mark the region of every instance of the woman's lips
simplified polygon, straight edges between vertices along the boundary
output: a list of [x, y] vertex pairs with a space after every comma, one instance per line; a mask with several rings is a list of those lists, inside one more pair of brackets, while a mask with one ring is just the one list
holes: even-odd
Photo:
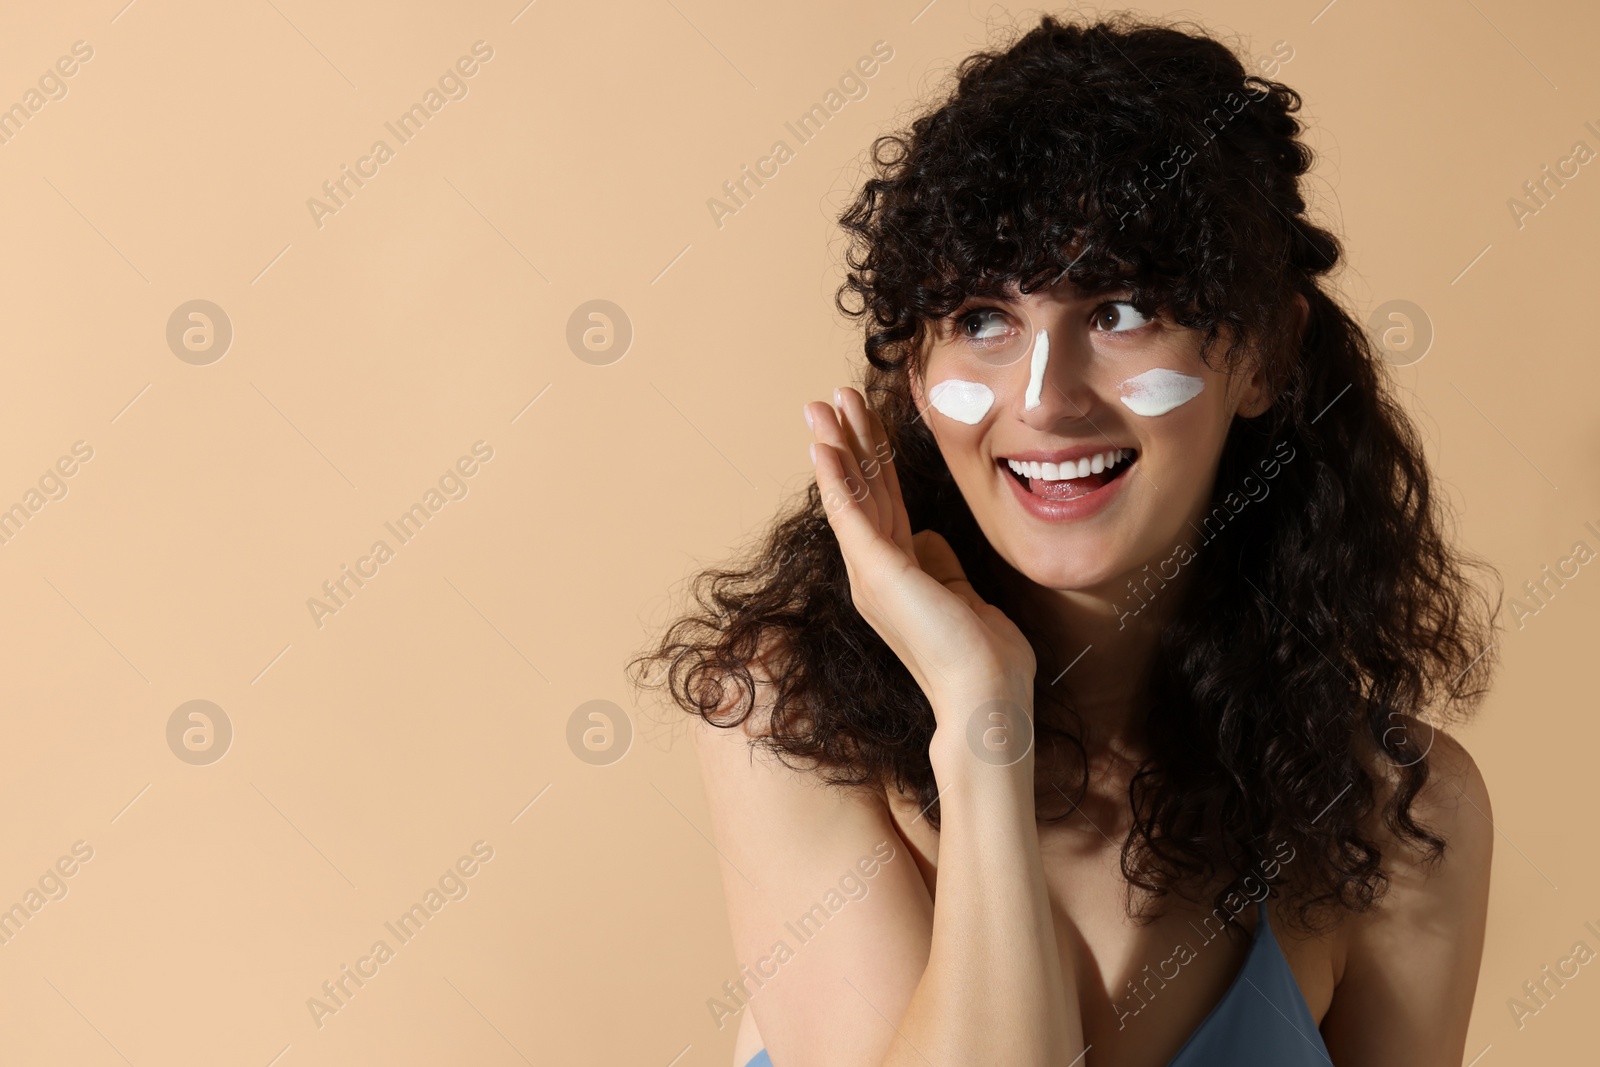
[[1025, 509], [1037, 517], [1049, 521], [1066, 521], [1084, 518], [1097, 512], [1117, 496], [1126, 474], [1138, 457], [1136, 452], [1129, 458], [1121, 459], [1113, 467], [1090, 473], [1086, 476], [1058, 477], [1064, 472], [1058, 466], [1055, 478], [1031, 476], [1040, 470], [1037, 464], [1021, 463], [1027, 473], [1019, 473], [1013, 468], [1014, 461], [1003, 459], [998, 462], [1001, 474]]
[[1048, 499], [1072, 499], [1092, 492], [1120, 475], [1121, 471], [1138, 455], [1135, 449], [1116, 447], [1090, 452], [1080, 448], [1051, 453], [1043, 452], [1001, 457], [1000, 462], [1019, 480], [1025, 482], [1030, 492]]
[[1027, 491], [1044, 499], [1060, 501], [1076, 499], [1087, 495], [1101, 488], [1117, 474], [1114, 470], [1097, 474], [1092, 474], [1087, 477], [1068, 480], [1047, 481], [1042, 479], [1027, 479]]

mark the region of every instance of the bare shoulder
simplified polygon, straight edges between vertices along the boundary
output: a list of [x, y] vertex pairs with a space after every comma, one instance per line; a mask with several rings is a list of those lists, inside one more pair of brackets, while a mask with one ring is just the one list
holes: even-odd
[[773, 777], [793, 787], [820, 788], [822, 778], [778, 757], [772, 738], [777, 729], [779, 679], [788, 666], [781, 637], [765, 636], [757, 654], [738, 671], [727, 671], [720, 679], [720, 704], [708, 717], [695, 716], [689, 733], [704, 774], [738, 777], [752, 773]]
[[774, 734], [803, 730], [806, 723], [774, 722], [778, 653], [771, 649], [761, 662], [748, 665], [749, 677], [724, 684], [725, 707], [691, 726], [722, 873], [738, 976], [707, 1006], [719, 1030], [748, 1010], [755, 1020], [739, 1019], [741, 1055], [764, 1043], [775, 1063], [862, 1065], [879, 1062], [892, 1034], [877, 1011], [896, 1018], [909, 1001], [926, 964], [931, 942], [932, 902], [920, 873], [894, 827], [882, 791], [831, 785], [822, 769], [775, 750]]
[[696, 716], [696, 728], [692, 733], [697, 749], [709, 740], [720, 736], [737, 737], [746, 742], [769, 733], [776, 701], [777, 681], [787, 666], [786, 655], [781, 638], [770, 634], [764, 637], [755, 657], [740, 665], [742, 672], [727, 669], [713, 682], [708, 675], [706, 684], [720, 684], [719, 703], [709, 722]]
[[1377, 1064], [1460, 1064], [1484, 945], [1494, 833], [1488, 790], [1483, 775], [1467, 749], [1443, 730], [1409, 718], [1396, 726], [1405, 730], [1428, 768], [1427, 780], [1410, 804], [1410, 817], [1426, 831], [1444, 841], [1443, 853], [1435, 857], [1387, 825], [1381, 814], [1400, 786], [1406, 769], [1379, 753], [1368, 760], [1377, 788], [1378, 809], [1367, 832], [1380, 849], [1388, 886], [1374, 908], [1349, 918], [1341, 930], [1342, 961], [1333, 1003], [1322, 1026], [1336, 1062]]
[[774, 739], [775, 734], [795, 731], [795, 721], [785, 717], [781, 730], [775, 721], [778, 673], [783, 667], [782, 650], [769, 638], [759, 659], [746, 665], [748, 676], [724, 679], [722, 705], [708, 718], [695, 717], [689, 730], [714, 820], [732, 849], [757, 848], [772, 840], [795, 846], [831, 835], [846, 825], [862, 832], [889, 824], [886, 803], [880, 791], [831, 785], [823, 770], [790, 753], [782, 738]]
[[[1427, 766], [1427, 780], [1410, 804], [1410, 818], [1446, 842], [1440, 863], [1428, 865], [1425, 855], [1378, 820], [1373, 827], [1387, 855], [1394, 860], [1391, 877], [1403, 877], [1420, 892], [1442, 892], [1460, 881], [1487, 876], [1493, 841], [1492, 812], [1487, 784], [1478, 765], [1464, 745], [1444, 730], [1405, 715], [1395, 721]], [[1380, 809], [1389, 802], [1409, 769], [1376, 752], [1367, 761], [1378, 788], [1377, 797]], [[1445, 879], [1430, 890], [1422, 888], [1429, 876]]]

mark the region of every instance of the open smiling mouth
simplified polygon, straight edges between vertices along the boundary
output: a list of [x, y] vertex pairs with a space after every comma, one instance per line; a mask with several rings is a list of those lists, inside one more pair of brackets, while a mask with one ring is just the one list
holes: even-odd
[[996, 462], [1027, 492], [1046, 501], [1066, 501], [1089, 495], [1122, 477], [1137, 459], [1138, 454], [1136, 449], [1110, 449], [1103, 452], [1059, 463], [1001, 458]]

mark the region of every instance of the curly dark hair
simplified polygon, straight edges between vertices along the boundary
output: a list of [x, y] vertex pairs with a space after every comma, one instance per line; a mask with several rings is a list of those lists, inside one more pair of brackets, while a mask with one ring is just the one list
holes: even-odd
[[[1285, 84], [1249, 74], [1234, 51], [1191, 24], [1161, 25], [1124, 13], [1083, 25], [1046, 17], [1007, 47], [965, 57], [947, 99], [871, 146], [871, 176], [839, 219], [850, 240], [837, 309], [864, 322], [867, 402], [884, 421], [913, 530], [936, 529], [949, 540], [978, 592], [1017, 621], [1038, 651], [1035, 730], [1041, 753], [1071, 751], [1063, 794], [1076, 803], [1088, 790], [1084, 728], [1050, 680], [1061, 666], [1000, 581], [1005, 566], [980, 532], [911, 397], [909, 370], [921, 366], [929, 327], [973, 297], [1032, 291], [1065, 276], [1087, 293], [1128, 286], [1135, 306], [1159, 308], [1201, 335], [1207, 365], [1220, 338], [1222, 365], [1231, 369], [1254, 347], [1275, 401], [1259, 417], [1236, 417], [1225, 442], [1211, 502], [1227, 524], [1195, 554], [1190, 580], [1162, 629], [1148, 684], [1148, 750], [1128, 789], [1134, 820], [1120, 859], [1129, 887], [1192, 900], [1291, 845], [1291, 877], [1273, 891], [1291, 894], [1299, 926], [1372, 906], [1387, 886], [1371, 822], [1377, 808], [1390, 834], [1436, 864], [1447, 844], [1411, 810], [1429, 775], [1431, 738], [1411, 737], [1406, 724], [1449, 725], [1476, 710], [1492, 672], [1499, 600], [1466, 576], [1483, 562], [1447, 543], [1448, 504], [1435, 494], [1418, 433], [1390, 393], [1370, 338], [1323, 286], [1342, 256], [1339, 239], [1309, 219], [1301, 185], [1314, 157], [1301, 141], [1300, 96]], [[676, 705], [720, 727], [741, 725], [770, 685], [770, 720], [754, 742], [837, 785], [908, 790], [938, 826], [937, 788], [928, 753], [935, 715], [908, 671], [854, 608], [840, 552], [815, 482], [739, 565], [707, 569], [692, 581], [695, 608], [628, 666], [637, 686], [667, 690]], [[1280, 461], [1272, 492], [1245, 508], [1224, 506], [1271, 452]], [[1379, 753], [1388, 756], [1388, 790], [1372, 771]], [[1295, 294], [1310, 304], [1302, 332]]]

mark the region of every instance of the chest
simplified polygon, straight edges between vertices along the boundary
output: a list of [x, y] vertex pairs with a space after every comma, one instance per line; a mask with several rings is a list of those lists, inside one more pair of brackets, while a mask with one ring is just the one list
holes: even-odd
[[[1098, 1060], [1134, 1067], [1163, 1067], [1229, 991], [1251, 951], [1259, 910], [1255, 901], [1240, 897], [1233, 931], [1224, 928], [1227, 915], [1208, 902], [1191, 904], [1169, 897], [1160, 916], [1143, 924], [1129, 917], [1129, 887], [1120, 866], [1121, 838], [1103, 818], [1108, 835], [1081, 817], [1061, 825], [1040, 824], [1040, 848], [1063, 967], [1078, 976], [1077, 994], [1086, 1043], [1093, 1045]], [[1275, 901], [1268, 901], [1273, 936], [1315, 1021], [1320, 1022], [1332, 1002], [1338, 932], [1312, 939], [1293, 936]], [[914, 804], [897, 797], [889, 802], [894, 821], [936, 902], [939, 837]]]

